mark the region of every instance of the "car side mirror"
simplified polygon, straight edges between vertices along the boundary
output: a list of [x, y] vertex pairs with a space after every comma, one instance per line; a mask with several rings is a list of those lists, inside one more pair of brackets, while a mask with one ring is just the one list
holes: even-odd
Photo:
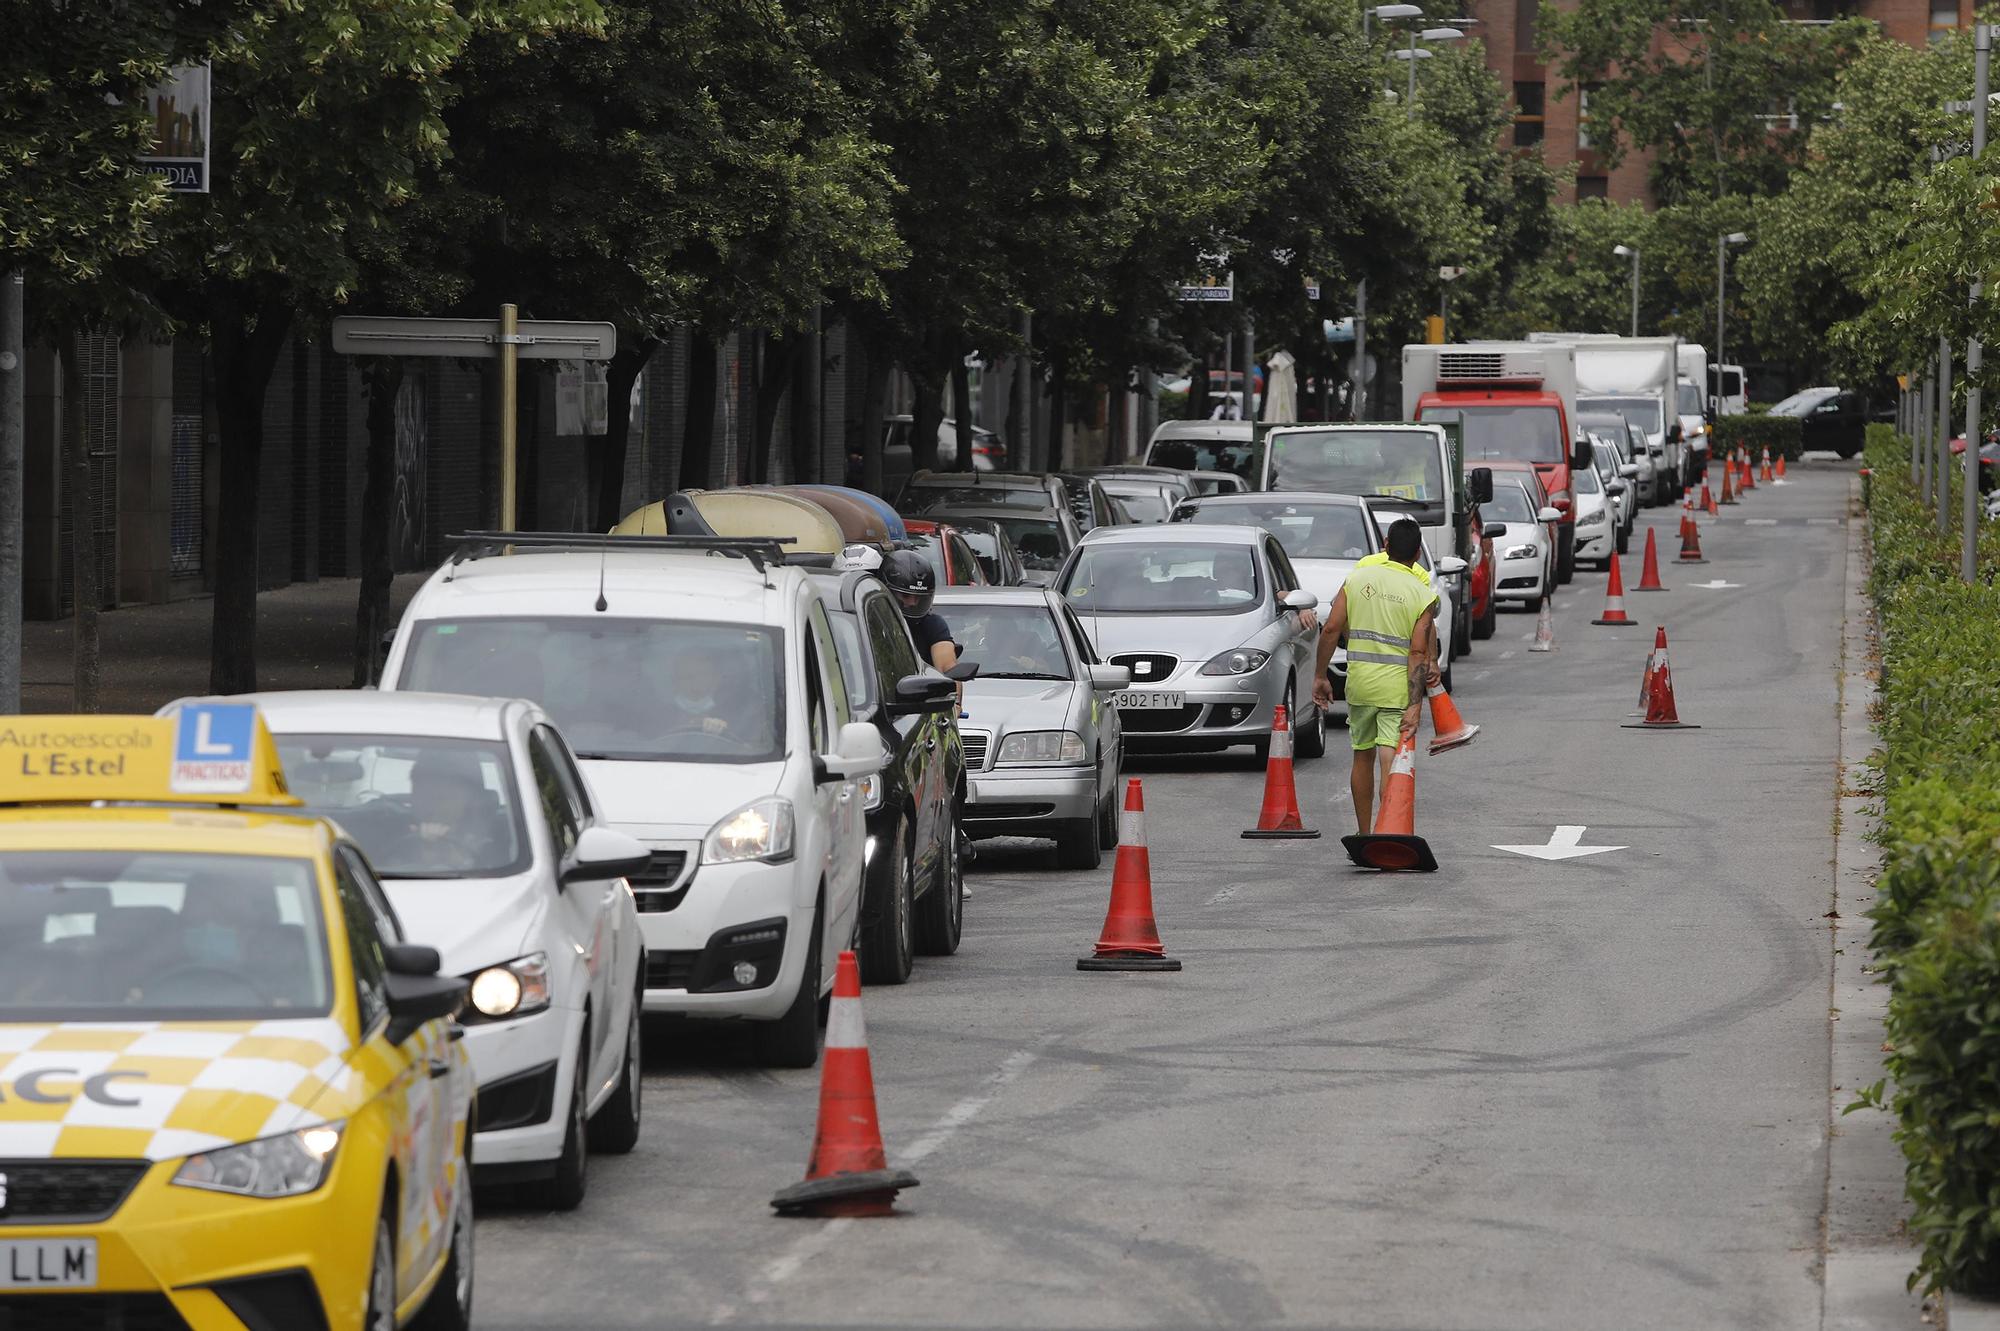
[[1627, 488], [1626, 482], [1620, 478], [1606, 482], [1606, 488], [1608, 492], [1617, 495], [1625, 493]]
[[1562, 512], [1555, 506], [1545, 506], [1536, 513], [1537, 522], [1559, 522], [1563, 516]]
[[1305, 611], [1315, 609], [1318, 603], [1316, 596], [1311, 592], [1302, 588], [1297, 588], [1285, 593], [1281, 600], [1286, 609], [1297, 611]]
[[1094, 690], [1105, 691], [1127, 688], [1131, 682], [1131, 672], [1129, 667], [1094, 662], [1087, 667], [1090, 684]]
[[1480, 467], [1472, 469], [1468, 479], [1469, 496], [1473, 503], [1484, 503], [1491, 502], [1493, 495], [1493, 480], [1490, 468]]
[[[832, 752], [815, 755], [816, 778], [819, 783], [854, 780], [880, 772], [888, 757], [879, 729], [867, 722], [851, 721], [841, 727], [835, 739]], [[950, 689], [950, 681], [936, 677], [938, 683]]]
[[1570, 456], [1569, 464], [1572, 469], [1581, 469], [1589, 466], [1592, 459], [1591, 447], [1587, 439], [1579, 438], [1573, 441]]
[[1485, 538], [1505, 538], [1507, 531], [1506, 523], [1497, 521], [1488, 521], [1483, 525], [1482, 533]]
[[1444, 576], [1456, 576], [1464, 573], [1468, 567], [1467, 561], [1457, 556], [1446, 556], [1436, 561], [1435, 567], [1438, 573]]
[[957, 696], [956, 683], [951, 679], [932, 670], [903, 677], [895, 684], [895, 697], [889, 704], [888, 713], [892, 717], [914, 715], [935, 711], [946, 711], [956, 706]]
[[978, 675], [980, 667], [976, 662], [961, 660], [948, 671], [943, 672], [947, 678], [961, 683], [971, 681]]
[[1629, 478], [1635, 477], [1639, 475], [1640, 469], [1636, 463], [1626, 463], [1619, 466], [1619, 474], [1624, 477]]
[[579, 880], [599, 881], [621, 878], [643, 871], [651, 862], [651, 852], [648, 847], [626, 834], [609, 827], [594, 825], [583, 828], [574, 847], [564, 859], [559, 871], [559, 883], [564, 886]]
[[401, 1044], [428, 1022], [453, 1016], [462, 1009], [469, 992], [469, 981], [460, 977], [437, 974], [442, 962], [435, 948], [409, 944], [392, 944], [383, 948], [387, 972], [384, 985], [389, 1016], [386, 1038], [393, 1044]]

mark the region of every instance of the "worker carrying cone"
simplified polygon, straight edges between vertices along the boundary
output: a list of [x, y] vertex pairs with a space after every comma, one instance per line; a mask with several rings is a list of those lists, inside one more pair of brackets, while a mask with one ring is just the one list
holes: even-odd
[[[1439, 599], [1425, 572], [1415, 565], [1422, 547], [1422, 529], [1410, 518], [1398, 518], [1385, 533], [1383, 552], [1360, 560], [1335, 599], [1322, 633], [1315, 674], [1315, 697], [1322, 707], [1331, 706], [1331, 686], [1326, 674], [1334, 649], [1344, 634], [1348, 644], [1347, 696], [1353, 757], [1349, 784], [1359, 836], [1343, 839], [1358, 864], [1357, 841], [1369, 841], [1380, 773], [1384, 810], [1388, 809], [1399, 765], [1405, 774], [1410, 799], [1402, 815], [1407, 819], [1413, 809], [1414, 742], [1421, 716], [1424, 687], [1440, 684], [1436, 622]], [[1427, 847], [1418, 858], [1406, 850], [1397, 852], [1405, 862], [1376, 864], [1372, 867], [1436, 867]], [[1406, 826], [1390, 839], [1421, 844]]]
[[1668, 590], [1661, 583], [1660, 578], [1655, 528], [1649, 527], [1646, 536], [1642, 568], [1642, 577], [1635, 590], [1642, 592], [1659, 592]]
[[1624, 591], [1619, 557], [1615, 552], [1608, 558], [1609, 570], [1606, 607], [1601, 617], [1591, 621], [1595, 625], [1628, 625], [1634, 622], [1623, 608], [1622, 599]]
[[1092, 955], [1078, 960], [1077, 969], [1085, 971], [1180, 971], [1182, 962], [1165, 954], [1154, 917], [1149, 858], [1144, 831], [1144, 808], [1141, 781], [1132, 777], [1127, 785], [1107, 916]]
[[1362, 867], [1395, 871], [1433, 871], [1439, 866], [1427, 843], [1414, 832], [1415, 783], [1414, 778], [1415, 753], [1414, 738], [1403, 738], [1387, 771], [1380, 810], [1372, 831], [1342, 838], [1352, 862]]
[[1622, 727], [1653, 730], [1701, 728], [1697, 725], [1683, 722], [1678, 718], [1664, 626], [1657, 629], [1650, 670], [1650, 680], [1645, 699], [1645, 713], [1642, 720], [1624, 722]]
[[778, 1193], [770, 1204], [784, 1215], [867, 1217], [890, 1215], [898, 1190], [919, 1185], [910, 1171], [888, 1168], [879, 1126], [861, 1000], [857, 955], [852, 950], [840, 952], [825, 1034], [818, 1124], [806, 1179]]
[[1321, 833], [1303, 826], [1294, 778], [1292, 739], [1285, 705], [1279, 704], [1275, 708], [1267, 765], [1265, 789], [1257, 827], [1241, 832], [1243, 838], [1317, 838]]
[[1434, 755], [1469, 744], [1476, 736], [1481, 727], [1466, 724], [1441, 681], [1428, 684], [1426, 692], [1430, 703], [1433, 737], [1428, 751]]

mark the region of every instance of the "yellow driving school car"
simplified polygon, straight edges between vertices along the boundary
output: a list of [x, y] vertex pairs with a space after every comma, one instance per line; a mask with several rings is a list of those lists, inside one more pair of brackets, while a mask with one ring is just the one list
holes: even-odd
[[24, 716], [0, 718], [0, 1202], [0, 1326], [121, 1327], [197, 1331], [468, 1326], [472, 1294], [471, 1073], [454, 1018], [465, 998], [465, 981], [440, 975], [435, 951], [402, 942], [393, 912], [361, 853], [335, 826], [316, 817], [235, 809], [293, 806], [273, 745], [253, 707], [205, 704], [170, 717]]

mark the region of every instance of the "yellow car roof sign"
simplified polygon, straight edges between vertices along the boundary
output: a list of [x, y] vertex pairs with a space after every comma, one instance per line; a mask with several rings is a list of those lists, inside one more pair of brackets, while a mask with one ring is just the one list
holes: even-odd
[[275, 746], [254, 705], [228, 703], [188, 705], [169, 717], [77, 715], [16, 716], [0, 721], [0, 804], [84, 803], [93, 801], [292, 806], [301, 803], [288, 790]]

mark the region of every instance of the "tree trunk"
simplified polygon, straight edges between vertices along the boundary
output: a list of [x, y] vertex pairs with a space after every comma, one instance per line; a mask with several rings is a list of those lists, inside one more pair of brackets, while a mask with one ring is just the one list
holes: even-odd
[[[824, 354], [821, 315], [816, 312], [813, 327], [803, 335], [801, 351], [793, 360], [791, 391], [790, 449], [794, 482], [802, 484], [819, 483], [824, 480], [821, 429], [821, 382], [824, 371]], [[833, 480], [844, 483], [844, 475]]]
[[367, 396], [365, 474], [359, 533], [360, 578], [355, 629], [353, 687], [375, 684], [382, 636], [394, 628], [390, 616], [393, 569], [390, 526], [396, 434], [396, 403], [404, 378], [404, 363], [396, 357], [372, 357], [363, 362], [362, 376]]
[[255, 312], [243, 308], [233, 293], [223, 294], [211, 285], [211, 345], [216, 381], [220, 479], [212, 628], [210, 691], [217, 694], [249, 693], [257, 688], [256, 643], [260, 474], [264, 401], [269, 380], [292, 317], [292, 309], [274, 299]]
[[588, 496], [593, 528], [607, 531], [623, 518], [623, 484], [629, 440], [632, 390], [659, 342], [647, 336], [620, 340], [619, 348], [607, 366], [608, 417], [606, 434], [595, 449], [587, 448]]
[[962, 351], [953, 358], [951, 370], [957, 447], [958, 469], [968, 471], [976, 469], [973, 454], [973, 416], [970, 393], [970, 373], [965, 361], [965, 356]]
[[710, 484], [717, 399], [716, 345], [703, 330], [695, 329], [690, 332], [688, 378], [688, 400], [681, 455], [679, 486], [683, 490], [707, 488]]
[[1058, 357], [1051, 365], [1051, 397], [1047, 470], [1052, 472], [1064, 469], [1066, 454], [1066, 434], [1068, 395], [1064, 361]]
[[1209, 364], [1205, 356], [1195, 363], [1186, 398], [1184, 412], [1187, 419], [1198, 420], [1207, 419], [1210, 410], [1209, 393]]
[[954, 468], [944, 459], [939, 443], [942, 418], [942, 384], [932, 376], [913, 376], [914, 396], [912, 416], [911, 444], [912, 466], [949, 470]]
[[[786, 398], [801, 343], [797, 336], [773, 337], [760, 333], [754, 384], [755, 402], [754, 431], [751, 450], [756, 458], [758, 484], [770, 480], [776, 418]], [[804, 478], [795, 475], [791, 479], [795, 484]]]
[[863, 457], [863, 486], [869, 493], [886, 497], [883, 450], [886, 415], [886, 402], [891, 369], [890, 360], [876, 339], [863, 339], [858, 326], [850, 324], [850, 344], [859, 339], [865, 348], [866, 374], [864, 384], [860, 447]]
[[71, 527], [73, 628], [72, 639], [73, 676], [72, 709], [78, 713], [95, 713], [99, 706], [100, 658], [99, 610], [101, 598], [95, 544], [95, 488], [90, 466], [92, 443], [88, 429], [83, 368], [77, 350], [77, 333], [65, 332], [57, 337], [63, 382], [63, 418], [64, 500]]

